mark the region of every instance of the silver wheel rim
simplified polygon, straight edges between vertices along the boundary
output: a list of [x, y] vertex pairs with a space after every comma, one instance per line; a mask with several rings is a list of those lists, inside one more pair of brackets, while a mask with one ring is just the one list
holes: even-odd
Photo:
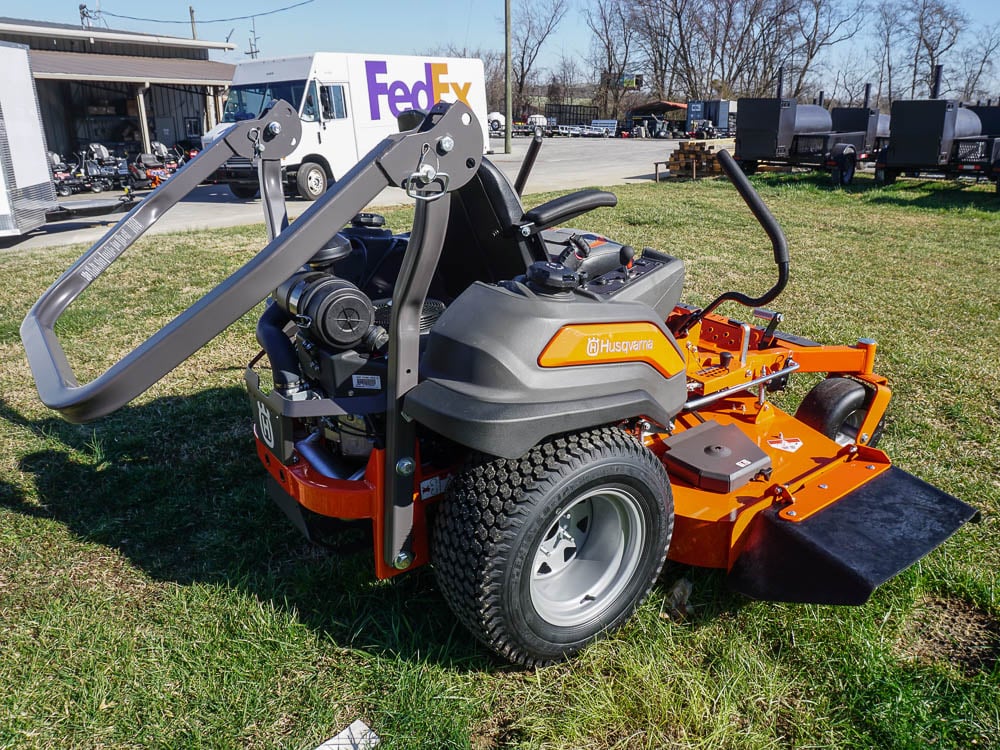
[[317, 194], [321, 192], [323, 185], [323, 181], [320, 172], [316, 169], [312, 169], [307, 175], [307, 187], [311, 194]]
[[632, 580], [638, 567], [647, 536], [646, 523], [634, 494], [628, 489], [603, 487], [594, 489], [576, 498], [561, 510], [545, 532], [533, 555], [529, 583], [529, 590], [532, 606], [542, 619], [554, 626], [571, 627], [593, 620], [611, 607]]
[[842, 446], [849, 445], [856, 443], [864, 416], [864, 411], [859, 409], [854, 411], [847, 415], [837, 432], [834, 439], [837, 444]]

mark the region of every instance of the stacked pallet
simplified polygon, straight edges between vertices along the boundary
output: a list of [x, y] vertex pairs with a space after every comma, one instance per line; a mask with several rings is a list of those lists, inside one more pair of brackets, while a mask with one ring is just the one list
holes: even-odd
[[714, 145], [708, 145], [703, 141], [682, 141], [671, 155], [667, 163], [670, 176], [695, 178], [722, 175], [722, 169], [716, 157]]

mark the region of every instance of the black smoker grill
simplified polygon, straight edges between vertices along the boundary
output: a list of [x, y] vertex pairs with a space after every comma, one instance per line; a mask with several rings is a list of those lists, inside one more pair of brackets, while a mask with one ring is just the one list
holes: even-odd
[[888, 133], [888, 119], [868, 107], [838, 107], [828, 111], [820, 105], [798, 104], [794, 99], [772, 98], [744, 98], [739, 100], [735, 145], [736, 157], [745, 173], [752, 174], [760, 163], [786, 164], [829, 170], [835, 184], [846, 185], [852, 181], [858, 161], [869, 159], [878, 137]]
[[900, 174], [907, 173], [915, 176], [924, 173], [940, 174], [952, 178], [965, 175], [997, 182], [997, 188], [1000, 193], [1000, 106], [965, 106], [954, 100], [933, 99], [898, 101], [892, 103], [892, 131], [887, 145], [879, 152], [876, 162], [876, 183], [892, 184]]

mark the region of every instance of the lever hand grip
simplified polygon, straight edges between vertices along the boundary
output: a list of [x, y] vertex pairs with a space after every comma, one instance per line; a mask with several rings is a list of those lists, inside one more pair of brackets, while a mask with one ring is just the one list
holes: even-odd
[[788, 248], [786, 239], [778, 223], [736, 162], [727, 150], [722, 149], [716, 155], [721, 167], [768, 236], [772, 244], [775, 263], [780, 265], [789, 262]]

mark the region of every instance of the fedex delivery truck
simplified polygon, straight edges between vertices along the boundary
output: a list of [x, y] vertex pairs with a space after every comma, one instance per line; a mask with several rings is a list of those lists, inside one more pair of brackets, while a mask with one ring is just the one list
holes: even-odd
[[[438, 101], [463, 101], [474, 111], [483, 130], [484, 143], [488, 143], [484, 70], [480, 59], [345, 53], [317, 53], [306, 56], [248, 61], [237, 65], [220, 125], [202, 137], [205, 148], [233, 123], [258, 116], [271, 100], [284, 99], [298, 111], [302, 122], [302, 139], [291, 155], [282, 161], [286, 192], [314, 201], [383, 138], [398, 131], [396, 116], [408, 109], [427, 110]], [[215, 181], [227, 183], [235, 196], [245, 199], [255, 197], [259, 187], [256, 169], [247, 159], [232, 158], [214, 175]]]

